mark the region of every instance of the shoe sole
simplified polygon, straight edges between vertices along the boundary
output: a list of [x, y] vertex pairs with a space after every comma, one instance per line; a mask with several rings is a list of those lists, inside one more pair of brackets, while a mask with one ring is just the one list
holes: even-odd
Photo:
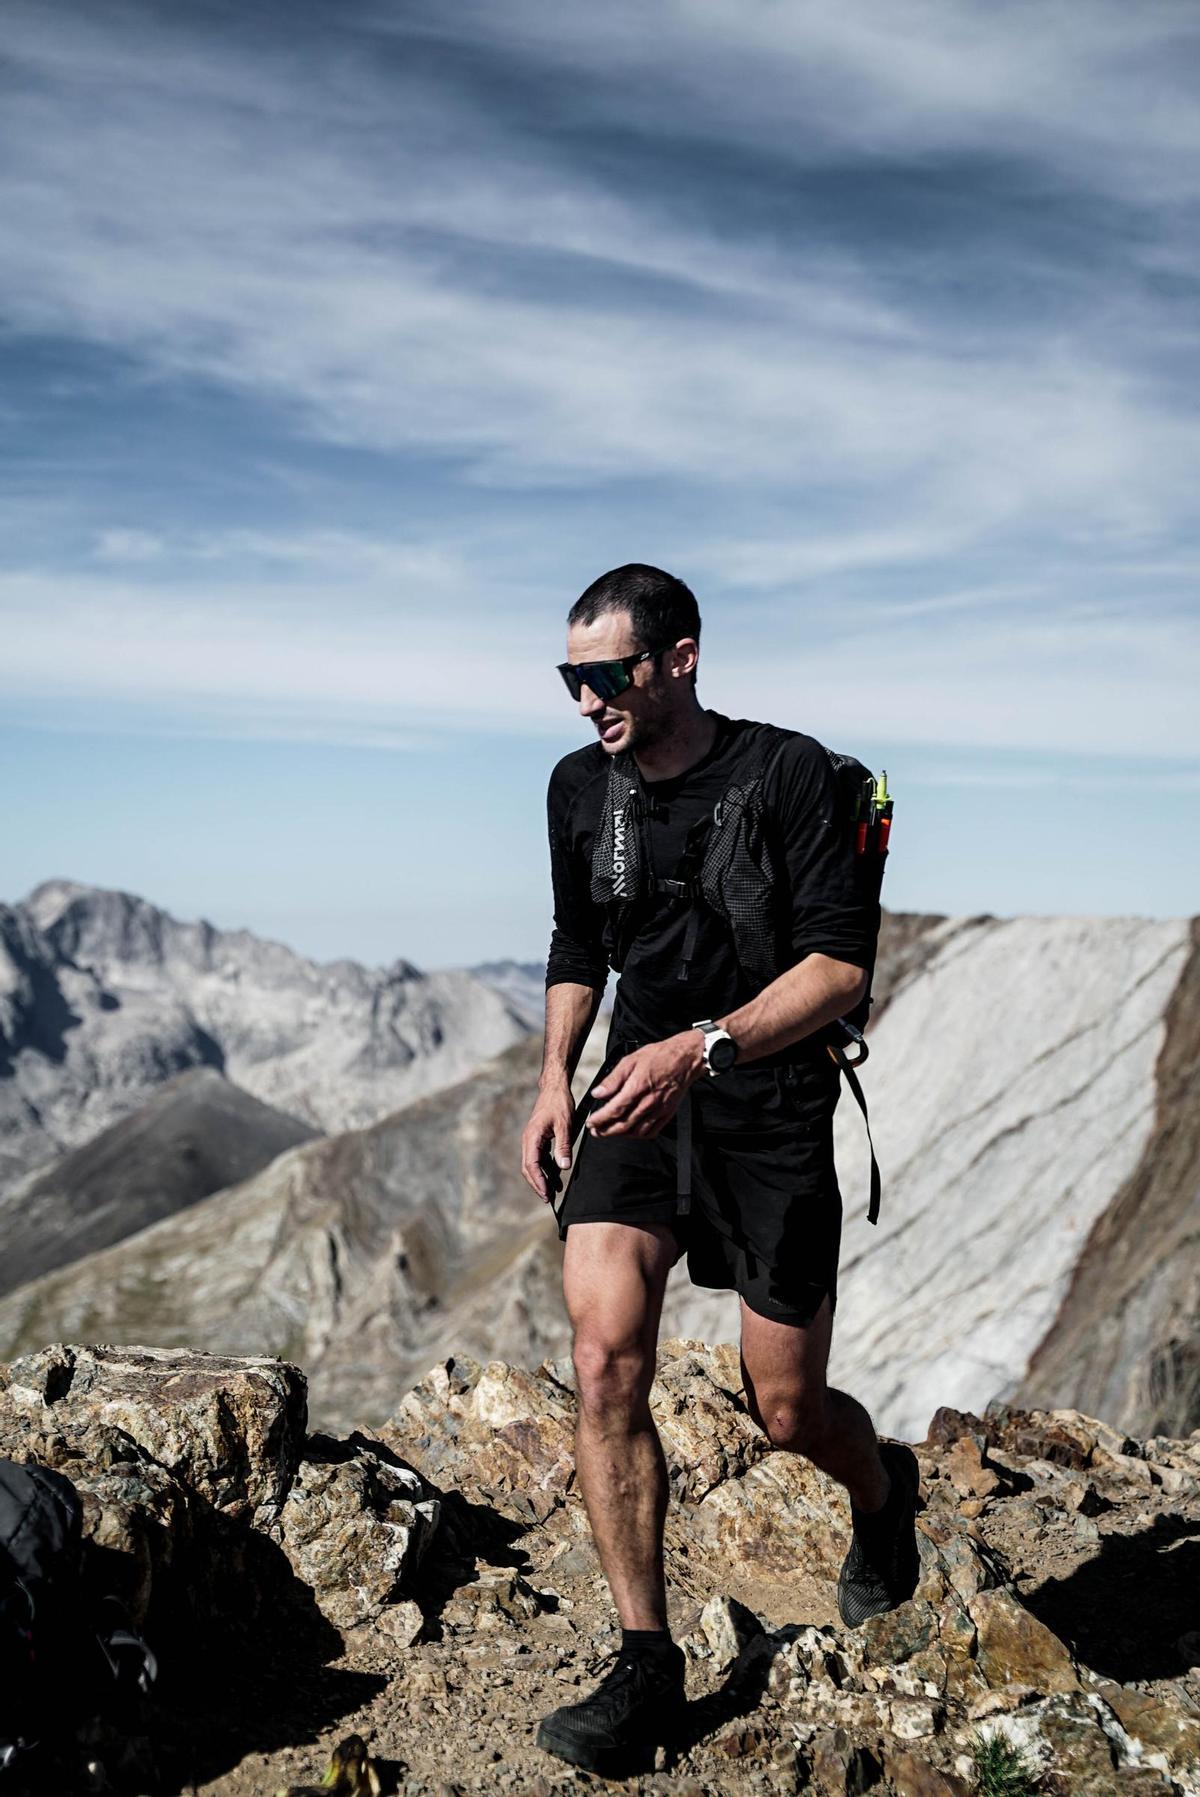
[[618, 1778], [653, 1769], [659, 1747], [671, 1748], [677, 1740], [682, 1722], [682, 1709], [680, 1715], [659, 1731], [656, 1739], [627, 1746], [592, 1743], [565, 1732], [560, 1734], [550, 1725], [549, 1718], [540, 1724], [536, 1738], [537, 1747], [572, 1765], [611, 1778]]

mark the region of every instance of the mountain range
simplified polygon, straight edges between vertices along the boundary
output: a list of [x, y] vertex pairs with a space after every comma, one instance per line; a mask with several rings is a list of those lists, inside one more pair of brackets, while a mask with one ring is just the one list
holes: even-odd
[[495, 988], [462, 969], [424, 973], [402, 958], [385, 968], [368, 968], [348, 959], [319, 964], [245, 930], [220, 930], [205, 921], [181, 922], [137, 895], [50, 879], [15, 905], [0, 905], [0, 1196], [19, 1177], [80, 1145], [148, 1100], [165, 1080], [192, 1067], [212, 1067], [257, 1099], [321, 1132], [363, 1126], [425, 1092], [451, 1083], [528, 1033], [528, 1026]]
[[[866, 1083], [885, 1190], [879, 1227], [866, 1224], [866, 1142], [858, 1110], [843, 1101], [837, 1124], [845, 1225], [831, 1376], [867, 1402], [881, 1428], [911, 1435], [939, 1402], [980, 1411], [993, 1397], [1084, 1408], [1135, 1432], [1183, 1434], [1200, 1424], [1200, 1155], [1196, 1139], [1200, 980], [1196, 927], [1188, 922], [1112, 919], [886, 917]], [[171, 1076], [91, 1140], [10, 1185], [0, 1213], [14, 1268], [0, 1287], [0, 1358], [56, 1339], [133, 1340], [294, 1357], [308, 1368], [315, 1417], [330, 1424], [377, 1420], [430, 1364], [453, 1353], [530, 1365], [566, 1347], [556, 1230], [519, 1177], [517, 1143], [535, 1085], [541, 1045], [518, 1018], [512, 963], [499, 971], [504, 998], [473, 973], [407, 976], [426, 1004], [441, 993], [483, 991], [481, 1034], [445, 1032], [414, 1076], [425, 1088], [360, 1123], [337, 1121], [338, 1094], [350, 1109], [382, 1090], [374, 1071], [358, 1082], [344, 1045], [371, 1031], [346, 1024], [347, 991], [371, 989], [368, 972], [340, 962], [341, 1052], [322, 1087], [311, 1038], [285, 1037], [279, 1068], [247, 1049], [210, 1001], [197, 1028], [223, 1023], [226, 1063]], [[101, 990], [164, 992], [161, 912], [130, 899], [143, 928], [88, 964]], [[692, 1288], [678, 1270], [668, 1291], [663, 1330], [714, 1341], [736, 1336], [736, 1301]], [[258, 946], [293, 1009], [296, 988], [323, 975], [272, 943]], [[38, 1042], [27, 1007], [23, 1091], [62, 1068]], [[310, 1099], [267, 1110], [268, 1097], [296, 1079], [296, 1055], [309, 1078]], [[253, 938], [238, 932], [244, 984], [264, 989]], [[90, 933], [78, 916], [69, 959], [77, 971]], [[510, 1040], [486, 1058], [487, 1030], [508, 1028]], [[597, 1030], [578, 1076], [582, 1085], [600, 1053]], [[73, 939], [36, 926], [61, 958]], [[86, 913], [89, 889], [73, 887], [71, 904]], [[476, 1064], [453, 1082], [444, 1076], [473, 1054]], [[96, 908], [121, 916], [105, 893]], [[93, 1115], [116, 1102], [97, 1094]]]

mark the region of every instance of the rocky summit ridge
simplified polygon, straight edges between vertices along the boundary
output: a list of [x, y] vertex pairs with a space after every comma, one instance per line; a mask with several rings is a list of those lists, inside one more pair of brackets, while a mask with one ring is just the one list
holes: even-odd
[[[304, 1375], [286, 1363], [161, 1350], [50, 1346], [0, 1369], [0, 1454], [61, 1468], [83, 1492], [89, 1578], [120, 1591], [160, 1655], [164, 1674], [135, 1734], [89, 1746], [117, 1790], [252, 1795], [315, 1783], [335, 1743], [352, 1732], [365, 1738], [386, 1788], [419, 1797], [513, 1790], [545, 1797], [591, 1782], [534, 1748], [538, 1716], [589, 1686], [615, 1642], [614, 1623], [573, 1476], [573, 1398], [570, 1363], [546, 1362], [535, 1372], [453, 1358], [432, 1368], [379, 1429], [337, 1437], [308, 1433]], [[921, 1580], [914, 1599], [853, 1633], [836, 1622], [834, 1580], [848, 1538], [845, 1495], [802, 1459], [771, 1449], [747, 1414], [735, 1350], [676, 1340], [662, 1346], [652, 1400], [671, 1476], [666, 1548], [672, 1626], [688, 1657], [688, 1713], [683, 1739], [627, 1788], [699, 1797], [710, 1792], [962, 1797], [977, 1788], [981, 1742], [1011, 1743], [1045, 1797], [1195, 1797], [1200, 1791], [1200, 1638], [1195, 1601], [1200, 1544], [1200, 1438], [1137, 1440], [1080, 1413], [995, 1406], [983, 1417], [939, 1409], [922, 1444]]]

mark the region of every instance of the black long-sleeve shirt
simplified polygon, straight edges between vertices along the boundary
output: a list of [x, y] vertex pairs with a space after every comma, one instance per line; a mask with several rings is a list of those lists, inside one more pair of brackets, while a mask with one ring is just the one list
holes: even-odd
[[[787, 879], [792, 964], [816, 952], [865, 968], [870, 965], [878, 918], [877, 908], [864, 901], [849, 832], [834, 829], [836, 790], [827, 752], [812, 738], [800, 733], [788, 741], [766, 777], [763, 797], [782, 851], [778, 877]], [[698, 1017], [720, 1017], [747, 1001], [759, 989], [739, 966], [729, 925], [704, 906], [687, 982], [678, 977], [690, 904], [665, 892], [647, 899], [638, 931], [627, 952], [614, 1001], [613, 1036], [636, 1041], [653, 1041], [690, 1026]], [[571, 982], [602, 989], [607, 978], [611, 940], [607, 911], [592, 901], [590, 889], [593, 841], [606, 803], [610, 758], [598, 742], [565, 756], [553, 770], [547, 795], [555, 921], [545, 984]], [[739, 757], [738, 739], [753, 724], [714, 714], [718, 728], [708, 754], [678, 777], [643, 784], [647, 804], [646, 837], [652, 872], [671, 878], [682, 853], [688, 831], [730, 786]], [[804, 1060], [820, 1050], [810, 1039], [769, 1060]]]

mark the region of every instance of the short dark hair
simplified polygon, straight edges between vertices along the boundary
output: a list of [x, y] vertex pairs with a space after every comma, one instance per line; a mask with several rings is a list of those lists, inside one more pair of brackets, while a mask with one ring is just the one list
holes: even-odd
[[592, 624], [603, 615], [624, 611], [629, 615], [637, 646], [642, 649], [669, 646], [685, 636], [699, 640], [701, 623], [696, 599], [688, 586], [678, 578], [651, 565], [631, 563], [612, 570], [593, 582], [572, 606], [568, 615], [568, 626]]

